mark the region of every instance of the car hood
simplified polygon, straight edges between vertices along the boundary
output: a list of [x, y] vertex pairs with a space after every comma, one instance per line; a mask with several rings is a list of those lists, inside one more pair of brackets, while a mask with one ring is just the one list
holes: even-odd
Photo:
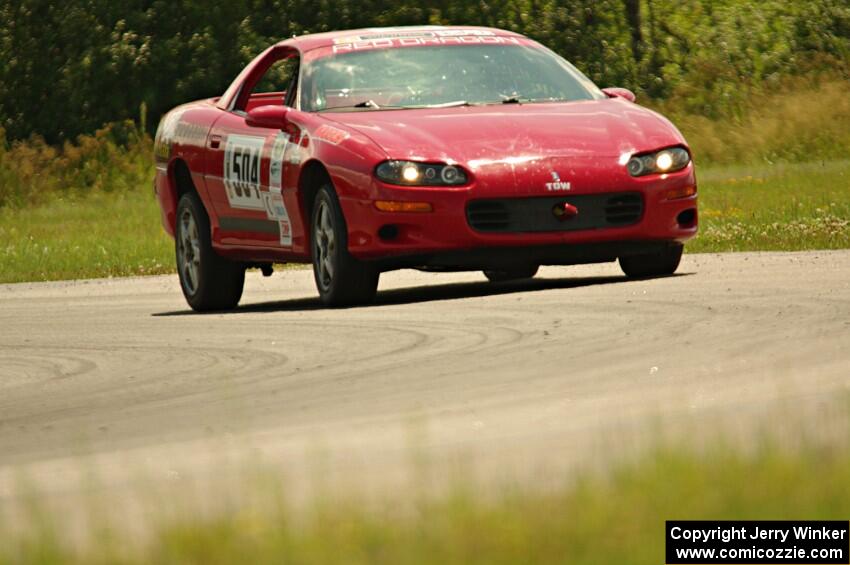
[[373, 111], [342, 113], [325, 113], [325, 117], [362, 133], [382, 148], [389, 158], [454, 163], [467, 167], [478, 178], [501, 176], [510, 171], [516, 179], [537, 177], [545, 181], [554, 171], [579, 181], [581, 176], [591, 177], [601, 168], [608, 169], [633, 153], [684, 143], [682, 136], [671, 123], [654, 112], [627, 101], [611, 99], [594, 101], [513, 105], [496, 105], [431, 109]]

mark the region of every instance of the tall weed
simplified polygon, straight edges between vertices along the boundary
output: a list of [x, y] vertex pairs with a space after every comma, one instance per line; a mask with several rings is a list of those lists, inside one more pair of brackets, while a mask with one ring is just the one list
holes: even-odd
[[17, 207], [42, 204], [48, 199], [58, 194], [83, 194], [93, 191], [106, 192], [130, 190], [149, 185], [152, 179], [152, 140], [130, 120], [106, 126], [98, 130], [92, 135], [80, 135], [74, 143], [66, 142], [58, 147], [48, 145], [40, 136], [33, 136], [27, 141], [6, 142], [4, 131], [0, 127], [0, 207], [9, 206]]

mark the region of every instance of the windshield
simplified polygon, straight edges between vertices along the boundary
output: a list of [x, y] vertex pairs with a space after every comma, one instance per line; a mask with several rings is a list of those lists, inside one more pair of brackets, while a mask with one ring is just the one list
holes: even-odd
[[461, 45], [396, 48], [347, 52], [318, 59], [306, 65], [302, 77], [301, 109], [307, 111], [349, 111], [479, 104], [591, 100], [605, 97], [593, 83], [567, 62], [548, 50], [518, 45]]

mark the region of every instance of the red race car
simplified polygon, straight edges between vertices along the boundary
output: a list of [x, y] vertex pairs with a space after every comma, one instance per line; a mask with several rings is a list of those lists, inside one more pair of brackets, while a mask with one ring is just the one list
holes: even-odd
[[268, 276], [275, 262], [312, 262], [317, 288], [324, 303], [335, 306], [367, 302], [375, 296], [380, 272], [407, 267], [436, 271], [481, 270], [492, 282], [532, 277], [540, 265], [564, 265], [618, 260], [626, 276], [643, 277], [672, 274], [677, 268], [685, 241], [697, 234], [696, 176], [686, 140], [667, 119], [634, 103], [634, 94], [621, 88], [599, 89], [572, 65], [532, 39], [504, 30], [468, 27], [419, 27], [356, 30], [295, 37], [271, 46], [250, 63], [221, 96], [180, 106], [163, 117], [156, 135], [156, 190], [166, 231], [175, 237], [177, 266], [183, 292], [191, 308], [201, 311], [234, 308], [241, 297], [246, 267], [260, 267]]

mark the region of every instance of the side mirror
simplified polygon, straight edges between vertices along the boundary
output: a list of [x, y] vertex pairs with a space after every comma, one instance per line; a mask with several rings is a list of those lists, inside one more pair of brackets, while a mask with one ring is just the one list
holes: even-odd
[[611, 87], [607, 88], [603, 88], [602, 91], [604, 93], [610, 98], [621, 98], [626, 100], [630, 102], [635, 102], [636, 98], [634, 92], [624, 88]]
[[287, 118], [290, 108], [282, 105], [264, 105], [252, 109], [247, 113], [246, 124], [252, 127], [258, 127], [274, 129], [283, 129], [287, 126], [289, 122]]

